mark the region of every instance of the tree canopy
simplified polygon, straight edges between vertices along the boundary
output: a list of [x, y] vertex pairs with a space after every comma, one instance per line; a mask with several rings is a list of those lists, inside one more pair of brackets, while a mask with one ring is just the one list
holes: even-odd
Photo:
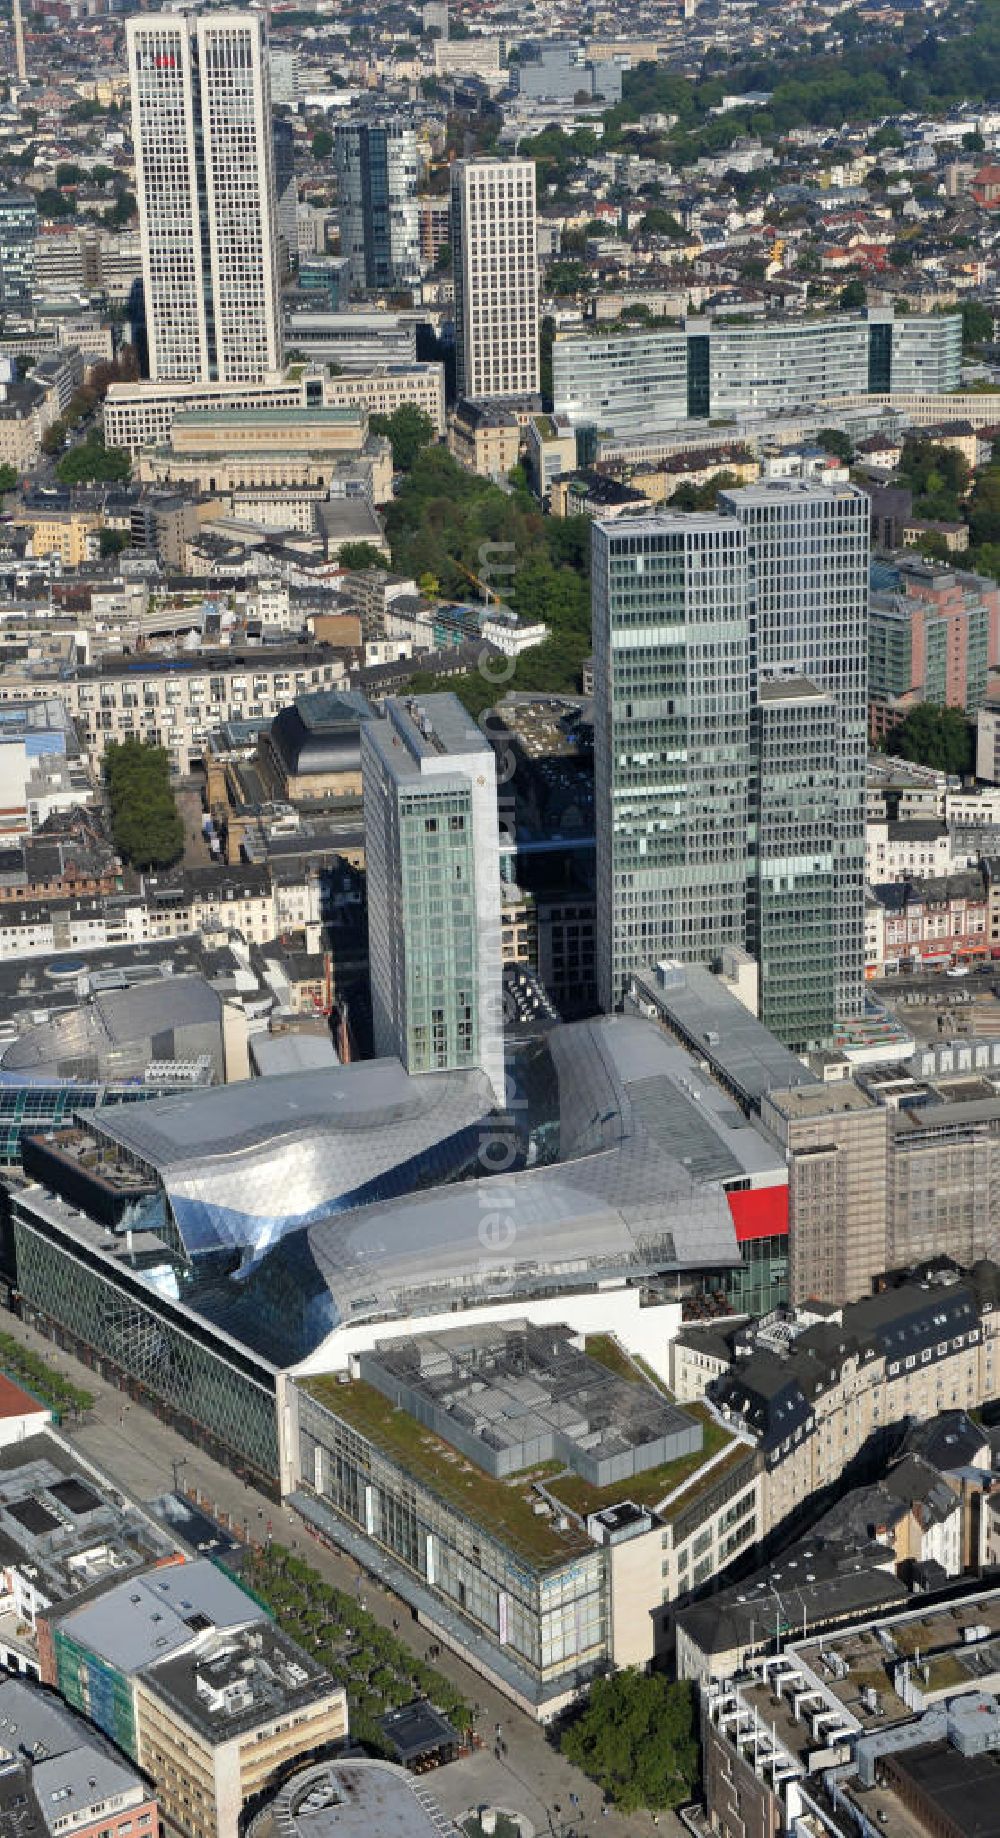
[[426, 412], [413, 403], [403, 403], [390, 415], [375, 413], [369, 416], [369, 431], [388, 436], [391, 442], [393, 465], [396, 471], [409, 471], [420, 451], [436, 439], [434, 424]]
[[967, 351], [983, 344], [993, 342], [993, 314], [985, 304], [976, 300], [966, 300], [961, 303], [962, 333], [963, 349]]
[[[550, 628], [546, 642], [521, 654], [501, 684], [494, 671], [447, 682], [476, 716], [507, 688], [559, 692], [578, 692], [582, 662], [591, 646], [589, 590], [590, 525], [588, 518], [549, 519], [523, 490], [508, 493], [483, 478], [465, 471], [442, 446], [423, 448], [387, 512], [387, 528], [395, 570], [417, 578], [433, 578], [445, 598], [471, 599], [486, 589], [528, 622], [541, 620]], [[431, 677], [421, 673], [418, 686], [423, 693], [435, 686]]]
[[[606, 114], [603, 148], [620, 145], [623, 132], [647, 113], [664, 112], [678, 119], [662, 142], [662, 154], [676, 166], [688, 166], [703, 155], [724, 150], [743, 134], [756, 133], [767, 139], [803, 125], [838, 128], [845, 122], [873, 123], [904, 110], [932, 111], [979, 99], [991, 99], [1000, 89], [1000, 0], [971, 0], [962, 10], [962, 30], [945, 39], [927, 27], [924, 15], [915, 12], [877, 43], [857, 41], [857, 21], [850, 31], [851, 13], [842, 14], [845, 44], [842, 52], [822, 52], [814, 48], [732, 64], [721, 74], [708, 73], [699, 80], [687, 80], [659, 64], [640, 63], [624, 74], [622, 102]], [[766, 109], [735, 109], [713, 116], [725, 91], [743, 93], [764, 89], [770, 94]], [[890, 128], [876, 135], [875, 150], [896, 145], [896, 130]]]
[[897, 726], [886, 735], [885, 749], [889, 754], [933, 767], [950, 774], [962, 776], [973, 771], [975, 754], [973, 729], [962, 710], [926, 702], [915, 706]]
[[699, 1755], [694, 1689], [689, 1680], [671, 1684], [659, 1675], [626, 1670], [594, 1683], [586, 1707], [562, 1734], [562, 1754], [589, 1775], [622, 1812], [645, 1808], [655, 1811], [680, 1806], [691, 1798], [698, 1777]]
[[123, 859], [138, 869], [170, 865], [182, 855], [184, 843], [183, 825], [170, 784], [169, 758], [165, 750], [133, 739], [109, 743], [104, 756], [104, 776], [108, 794], [114, 843]]
[[969, 486], [970, 470], [965, 459], [956, 449], [924, 439], [908, 438], [905, 442], [899, 471], [913, 493], [914, 509], [918, 516], [936, 520], [958, 521], [961, 514], [960, 501]]
[[820, 429], [816, 436], [817, 443], [827, 452], [839, 459], [846, 465], [851, 465], [853, 458], [853, 447], [850, 437], [841, 429], [829, 427]]
[[373, 569], [384, 570], [387, 566], [386, 556], [373, 544], [362, 539], [342, 544], [338, 552], [338, 563], [349, 572], [358, 572]]
[[61, 483], [68, 485], [93, 482], [122, 482], [129, 479], [131, 472], [130, 455], [123, 449], [107, 448], [96, 430], [92, 430], [84, 442], [74, 447], [61, 458], [55, 468], [56, 476]]

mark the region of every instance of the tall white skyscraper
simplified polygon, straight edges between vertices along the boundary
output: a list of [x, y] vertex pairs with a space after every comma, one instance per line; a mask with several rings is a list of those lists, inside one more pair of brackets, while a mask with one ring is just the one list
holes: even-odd
[[153, 380], [258, 381], [280, 368], [282, 360], [278, 249], [266, 21], [263, 13], [217, 12], [204, 15], [142, 14], [126, 22], [150, 373]]
[[498, 821], [494, 753], [454, 695], [439, 693], [415, 702], [387, 699], [384, 718], [361, 723], [361, 747], [374, 1045], [378, 1056], [396, 1055], [410, 1074], [478, 1066], [489, 1079], [499, 1100], [504, 1093]]
[[451, 228], [455, 299], [458, 394], [466, 398], [505, 397], [539, 391], [539, 334], [535, 167], [533, 161], [478, 158], [455, 163], [451, 189]]

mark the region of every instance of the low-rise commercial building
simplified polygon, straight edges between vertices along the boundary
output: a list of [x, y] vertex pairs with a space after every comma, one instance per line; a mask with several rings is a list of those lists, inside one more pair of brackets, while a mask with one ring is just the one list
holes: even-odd
[[[993, 1838], [999, 1829], [996, 1789], [1000, 1726], [997, 1592], [988, 1590], [888, 1613], [858, 1599], [858, 1613], [847, 1625], [815, 1620], [813, 1638], [795, 1617], [808, 1592], [782, 1573], [780, 1603], [791, 1597], [788, 1614], [776, 1607], [768, 1650], [757, 1641], [738, 1677], [719, 1668], [704, 1681], [701, 1693], [704, 1803], [707, 1827], [720, 1838], [773, 1838], [787, 1830], [906, 1833], [908, 1838]], [[850, 1599], [851, 1583], [845, 1578], [842, 1599]]]
[[348, 1760], [324, 1762], [297, 1771], [255, 1816], [249, 1829], [253, 1838], [374, 1838], [405, 1838], [462, 1838], [459, 1828], [443, 1814], [422, 1781], [418, 1783], [413, 1774], [391, 1763], [358, 1757]]
[[[67, 1444], [39, 1420], [46, 1412], [27, 1413], [21, 1405], [18, 1417], [4, 1415], [3, 1423], [20, 1424], [21, 1435], [0, 1445], [0, 1530], [4, 1548], [0, 1565], [0, 1659], [8, 1672], [52, 1682], [50, 1617], [105, 1585], [109, 1578], [123, 1580], [155, 1567], [179, 1563], [183, 1554], [156, 1521], [122, 1498], [88, 1465], [79, 1462]], [[9, 1410], [14, 1389], [7, 1381], [0, 1402]]]
[[442, 437], [446, 430], [444, 367], [438, 363], [392, 364], [387, 363], [368, 372], [350, 373], [327, 378], [324, 384], [324, 399], [328, 407], [358, 407], [368, 416], [375, 413], [390, 416], [403, 406], [412, 405], [428, 415], [437, 436]]
[[237, 1838], [243, 1808], [283, 1778], [295, 1761], [339, 1742], [348, 1734], [346, 1693], [317, 1662], [279, 1630], [231, 1577], [207, 1559], [195, 1559], [103, 1590], [95, 1599], [51, 1618], [51, 1661], [43, 1674], [73, 1706], [81, 1709], [154, 1780], [164, 1816], [191, 1838]]
[[584, 1342], [560, 1326], [538, 1328], [512, 1321], [492, 1329], [460, 1329], [380, 1344], [359, 1360], [359, 1377], [346, 1384], [316, 1377], [288, 1390], [290, 1480], [295, 1503], [322, 1536], [370, 1562], [377, 1560], [426, 1624], [533, 1714], [547, 1721], [606, 1665], [646, 1664], [664, 1646], [675, 1597], [698, 1588], [758, 1540], [759, 1506], [753, 1451], [745, 1441], [729, 1438], [708, 1415], [679, 1409], [651, 1387], [606, 1335]]

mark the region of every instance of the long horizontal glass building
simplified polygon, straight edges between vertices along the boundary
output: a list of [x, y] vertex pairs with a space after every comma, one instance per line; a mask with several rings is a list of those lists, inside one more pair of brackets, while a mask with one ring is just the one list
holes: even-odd
[[894, 316], [891, 310], [762, 321], [745, 325], [728, 320], [688, 319], [683, 324], [557, 336], [552, 353], [554, 410], [575, 425], [592, 425], [614, 436], [660, 431], [668, 424], [790, 413], [847, 396], [919, 390], [932, 394], [952, 392], [960, 383], [961, 323], [960, 314]]
[[665, 1376], [669, 1341], [680, 1319], [679, 1285], [695, 1289], [747, 1275], [743, 1205], [749, 1193], [770, 1237], [787, 1236], [787, 1168], [778, 1149], [657, 1025], [638, 1017], [614, 1017], [555, 1028], [512, 1053], [506, 1111], [493, 1107], [484, 1075], [474, 1070], [409, 1078], [396, 1061], [375, 1061], [221, 1087], [141, 1105], [100, 1108], [67, 1129], [41, 1132], [24, 1144], [24, 1182], [7, 1192], [2, 1265], [27, 1317], [232, 1465], [273, 1488], [278, 1477], [276, 1382], [280, 1372], [340, 1372], [378, 1340], [470, 1321], [567, 1322], [575, 1333], [614, 1331]]

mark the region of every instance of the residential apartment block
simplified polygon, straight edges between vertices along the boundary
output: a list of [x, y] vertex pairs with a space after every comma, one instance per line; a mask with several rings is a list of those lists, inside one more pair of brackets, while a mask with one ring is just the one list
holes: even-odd
[[917, 557], [876, 564], [869, 623], [869, 700], [872, 738], [879, 739], [916, 704], [927, 701], [959, 708], [974, 716], [986, 700], [988, 676], [1000, 666], [1000, 588], [994, 580]]
[[94, 759], [99, 761], [109, 741], [132, 737], [167, 748], [176, 771], [186, 772], [201, 762], [210, 733], [223, 721], [247, 718], [270, 719], [305, 691], [338, 684], [346, 676], [343, 660], [326, 647], [305, 645], [181, 653], [172, 657], [107, 655], [94, 666], [79, 669], [65, 687], [67, 706], [80, 725], [81, 738]]
[[[751, 1437], [762, 1463], [762, 1537], [791, 1523], [842, 1488], [843, 1471], [860, 1459], [877, 1465], [898, 1447], [907, 1423], [933, 1418], [946, 1410], [973, 1411], [995, 1395], [1000, 1357], [1000, 1269], [984, 1259], [963, 1275], [950, 1268], [841, 1306], [804, 1303], [787, 1318], [748, 1324], [720, 1336], [715, 1330], [683, 1329], [671, 1346], [677, 1396], [707, 1395], [725, 1420]], [[709, 1359], [702, 1365], [701, 1345], [707, 1338]]]
[[14, 899], [0, 905], [0, 961], [184, 937], [202, 932], [221, 936], [230, 930], [240, 933], [250, 944], [263, 945], [290, 928], [317, 921], [320, 915], [319, 876], [304, 873], [274, 874], [259, 865], [237, 863], [230, 869], [205, 866], [145, 880], [142, 892], [70, 897], [48, 894], [43, 897]]
[[7, 1677], [0, 1685], [0, 1798], [6, 1825], [56, 1838], [72, 1833], [73, 1838], [158, 1838], [160, 1826], [156, 1795], [136, 1768], [130, 1766], [92, 1723], [71, 1711], [53, 1695], [21, 1679]]

